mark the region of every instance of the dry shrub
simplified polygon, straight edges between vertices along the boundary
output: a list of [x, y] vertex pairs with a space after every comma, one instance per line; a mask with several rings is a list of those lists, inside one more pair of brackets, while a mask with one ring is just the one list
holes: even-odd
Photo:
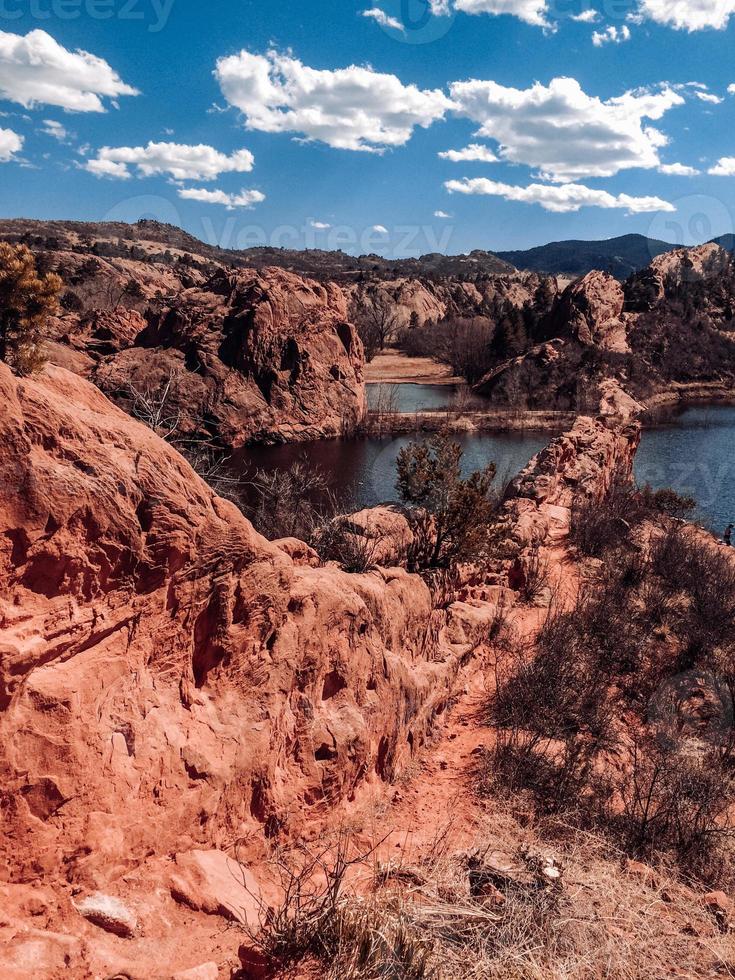
[[[581, 827], [601, 829], [629, 853], [648, 858], [657, 855], [676, 864], [684, 874], [717, 886], [729, 881], [728, 863], [734, 834], [730, 813], [735, 804], [735, 784], [732, 771], [732, 717], [726, 717], [723, 726], [701, 723], [697, 706], [705, 682], [703, 671], [714, 670], [731, 707], [735, 673], [735, 573], [728, 557], [696, 533], [667, 526], [654, 541], [650, 555], [617, 551], [570, 610], [551, 610], [532, 647], [517, 644], [504, 650], [498, 662], [495, 693], [488, 705], [488, 721], [498, 730], [495, 745], [479, 775], [478, 786], [484, 794], [504, 793], [523, 797], [538, 817], [556, 816]], [[656, 696], [680, 671], [696, 667], [693, 707], [667, 728], [650, 712]], [[706, 711], [729, 711], [723, 701], [712, 700]], [[674, 712], [684, 709], [688, 695], [682, 688]]]

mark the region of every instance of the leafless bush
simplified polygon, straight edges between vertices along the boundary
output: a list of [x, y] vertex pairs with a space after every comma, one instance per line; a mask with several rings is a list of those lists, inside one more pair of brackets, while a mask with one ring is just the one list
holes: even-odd
[[[668, 729], [664, 733], [647, 708], [668, 677], [682, 669], [682, 653], [690, 666], [696, 636], [699, 650], [710, 650], [706, 661], [694, 658], [698, 664], [712, 663], [732, 690], [735, 645], [724, 643], [725, 623], [735, 624], [732, 568], [711, 543], [669, 526], [654, 542], [651, 557], [628, 551], [608, 553], [609, 561], [571, 609], [553, 609], [537, 635], [533, 652], [520, 645], [507, 647], [496, 668], [496, 691], [488, 706], [488, 719], [497, 729], [496, 743], [478, 777], [481, 790], [519, 794], [529, 799], [535, 813], [557, 816], [581, 826], [601, 829], [631, 854], [671, 858], [684, 873], [715, 885], [727, 871], [723, 849], [732, 837], [728, 814], [735, 801], [735, 787], [731, 771], [731, 741], [713, 740], [704, 728], [697, 728], [698, 750], [683, 749]], [[674, 553], [678, 564], [669, 565]]]
[[166, 441], [172, 441], [179, 433], [182, 415], [176, 405], [178, 387], [181, 379], [180, 372], [171, 369], [162, 382], [152, 382], [141, 384], [129, 382], [124, 391], [130, 402], [130, 413]]
[[314, 851], [305, 843], [289, 851], [278, 851], [273, 859], [284, 897], [277, 907], [267, 907], [260, 898], [262, 928], [250, 931], [250, 939], [273, 969], [282, 973], [309, 960], [321, 963], [327, 977], [337, 980], [357, 980], [393, 976], [408, 980], [426, 980], [435, 975], [429, 964], [430, 949], [426, 939], [419, 934], [397, 904], [375, 902], [357, 897], [347, 889], [347, 877], [353, 869], [366, 866], [374, 848], [356, 851], [347, 834], [340, 834], [336, 840]]
[[257, 470], [248, 478], [248, 487], [251, 500], [246, 507], [246, 513], [258, 531], [269, 539], [296, 537], [311, 544], [316, 541], [323, 528], [338, 512], [337, 502], [330, 490], [326, 476], [320, 468], [312, 465], [305, 456], [292, 464], [287, 469]]
[[384, 540], [384, 536], [368, 527], [355, 524], [348, 516], [340, 515], [325, 522], [314, 534], [312, 543], [324, 561], [337, 561], [347, 572], [362, 573], [370, 570], [377, 565]]
[[732, 878], [732, 871], [727, 869], [727, 845], [735, 839], [731, 813], [735, 797], [735, 783], [719, 752], [713, 751], [699, 755], [687, 755], [668, 745], [649, 739], [645, 744], [638, 740], [634, 741], [630, 765], [623, 770], [616, 788], [615, 806], [605, 814], [606, 824], [629, 852], [644, 858], [668, 852], [688, 875], [712, 884], [720, 884]]
[[522, 598], [525, 602], [532, 603], [539, 599], [549, 586], [549, 564], [547, 559], [543, 556], [538, 542], [533, 542], [522, 559], [523, 571], [523, 580], [520, 592]]

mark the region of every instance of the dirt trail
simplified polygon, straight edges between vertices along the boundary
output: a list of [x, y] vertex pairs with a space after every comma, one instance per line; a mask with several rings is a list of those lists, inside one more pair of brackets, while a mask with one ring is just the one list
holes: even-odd
[[[493, 745], [493, 730], [483, 721], [484, 709], [494, 686], [495, 650], [479, 651], [466, 688], [457, 699], [432, 741], [425, 746], [414, 765], [403, 776], [392, 791], [381, 785], [374, 788], [371, 797], [362, 801], [362, 808], [353, 813], [356, 843], [366, 850], [377, 844], [376, 860], [410, 865], [434, 851], [441, 837], [449, 835], [455, 850], [470, 846], [476, 841], [485, 810], [474, 789], [477, 767], [482, 751]], [[550, 584], [554, 605], [569, 605], [580, 588], [579, 568], [570, 558], [569, 549], [562, 539], [542, 552], [548, 563]], [[508, 625], [520, 639], [532, 639], [549, 613], [549, 607], [518, 605], [510, 613]]]

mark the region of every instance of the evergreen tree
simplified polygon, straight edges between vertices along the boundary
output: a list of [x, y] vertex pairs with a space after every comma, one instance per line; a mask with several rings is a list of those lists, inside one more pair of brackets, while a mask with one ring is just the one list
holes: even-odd
[[43, 364], [41, 349], [44, 328], [49, 316], [54, 315], [58, 309], [58, 299], [62, 284], [61, 279], [53, 272], [40, 277], [32, 252], [24, 245], [14, 246], [0, 241], [0, 360], [6, 362], [20, 374], [27, 374], [39, 369]]

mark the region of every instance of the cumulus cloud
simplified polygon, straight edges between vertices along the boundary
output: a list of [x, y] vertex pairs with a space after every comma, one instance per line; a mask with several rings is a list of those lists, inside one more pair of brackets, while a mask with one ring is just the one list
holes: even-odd
[[495, 139], [499, 144], [499, 157], [505, 161], [538, 167], [543, 176], [558, 181], [569, 181], [583, 177], [606, 177], [632, 167], [655, 168], [660, 164], [658, 150], [668, 142], [664, 134], [643, 121], [660, 119], [670, 108], [684, 104], [684, 97], [666, 85], [657, 91], [637, 90], [605, 101], [586, 94], [575, 78], [554, 78], [547, 86], [537, 83], [524, 90], [501, 86], [494, 81], [474, 80], [454, 83], [449, 87], [457, 112], [480, 124], [476, 136]]
[[591, 8], [589, 8], [576, 15], [572, 15], [570, 20], [580, 23], [594, 23], [599, 19], [600, 15], [598, 11]]
[[47, 119], [43, 121], [42, 132], [47, 135], [61, 142], [65, 142], [69, 136], [68, 130], [60, 122], [53, 120]]
[[129, 179], [132, 175], [131, 168], [135, 168], [137, 175], [143, 177], [166, 174], [175, 180], [212, 180], [227, 172], [248, 172], [253, 169], [254, 161], [253, 153], [246, 149], [237, 150], [228, 156], [207, 145], [188, 145], [165, 142], [150, 142], [144, 147], [104, 147], [98, 151], [97, 156], [84, 165], [86, 169], [97, 176], [121, 179]]
[[0, 163], [10, 162], [14, 157], [23, 148], [24, 139], [12, 130], [0, 128]]
[[381, 234], [388, 234], [388, 229], [384, 226], [380, 224], [373, 225], [371, 229], [374, 232]]
[[676, 211], [673, 205], [657, 197], [633, 197], [626, 194], [613, 195], [606, 191], [591, 188], [578, 184], [548, 185], [535, 183], [525, 187], [510, 185], [485, 178], [446, 181], [445, 186], [450, 193], [498, 196], [510, 201], [538, 204], [546, 210], [558, 213], [575, 212], [583, 207], [616, 208], [626, 209], [630, 213], [637, 213], [655, 211]]
[[330, 224], [322, 221], [312, 219], [309, 223], [311, 227], [317, 230], [328, 230], [331, 226]]
[[33, 30], [25, 36], [0, 32], [0, 97], [20, 104], [27, 108], [42, 104], [56, 106], [72, 111], [87, 112], [105, 112], [104, 98], [114, 99], [123, 95], [133, 96], [139, 94], [136, 89], [124, 83], [106, 61], [82, 50], [72, 52], [59, 45], [50, 35], [41, 30]]
[[619, 44], [631, 39], [631, 32], [627, 25], [623, 25], [620, 29], [615, 26], [609, 26], [602, 31], [595, 31], [592, 35], [592, 42], [594, 46], [599, 47], [609, 43]]
[[223, 205], [229, 210], [240, 208], [248, 208], [265, 200], [265, 196], [262, 192], [255, 190], [243, 190], [236, 194], [226, 192], [222, 190], [213, 190], [205, 188], [180, 188], [177, 195], [183, 199], [207, 203]]
[[435, 210], [434, 213], [434, 217], [440, 219], [450, 219], [452, 215], [442, 210]]
[[252, 54], [244, 50], [238, 54], [218, 59], [215, 75], [226, 101], [244, 113], [246, 128], [272, 133], [295, 133], [308, 140], [321, 141], [334, 148], [378, 152], [407, 143], [416, 126], [427, 127], [444, 116], [452, 104], [441, 90], [422, 90], [414, 85], [405, 85], [394, 75], [377, 72], [368, 67], [352, 66], [334, 70], [319, 70], [308, 67], [293, 57], [271, 50], [265, 55]]
[[642, 0], [639, 11], [642, 16], [662, 25], [690, 32], [706, 29], [722, 30], [726, 28], [730, 17], [735, 11], [735, 0]]
[[712, 104], [721, 104], [724, 100], [723, 98], [716, 95], [716, 94], [700, 90], [694, 92], [695, 97], [704, 102]]
[[470, 14], [481, 14], [485, 13], [494, 15], [509, 14], [516, 17], [529, 24], [542, 27], [550, 27], [547, 18], [548, 8], [546, 0], [455, 0], [455, 9]]
[[708, 170], [709, 175], [724, 176], [735, 176], [735, 157], [721, 157], [715, 165]]
[[462, 149], [442, 151], [437, 154], [440, 158], [449, 160], [453, 162], [481, 162], [490, 163], [497, 162], [498, 158], [489, 147], [479, 144], [471, 144]]
[[679, 163], [675, 163], [671, 164], [661, 164], [658, 169], [660, 173], [667, 175], [682, 176], [695, 176], [701, 173], [699, 169]]
[[361, 15], [366, 18], [375, 20], [380, 26], [390, 28], [401, 32], [405, 32], [404, 26], [400, 20], [389, 15], [384, 11], [378, 7], [374, 7], [369, 9], [364, 10]]

